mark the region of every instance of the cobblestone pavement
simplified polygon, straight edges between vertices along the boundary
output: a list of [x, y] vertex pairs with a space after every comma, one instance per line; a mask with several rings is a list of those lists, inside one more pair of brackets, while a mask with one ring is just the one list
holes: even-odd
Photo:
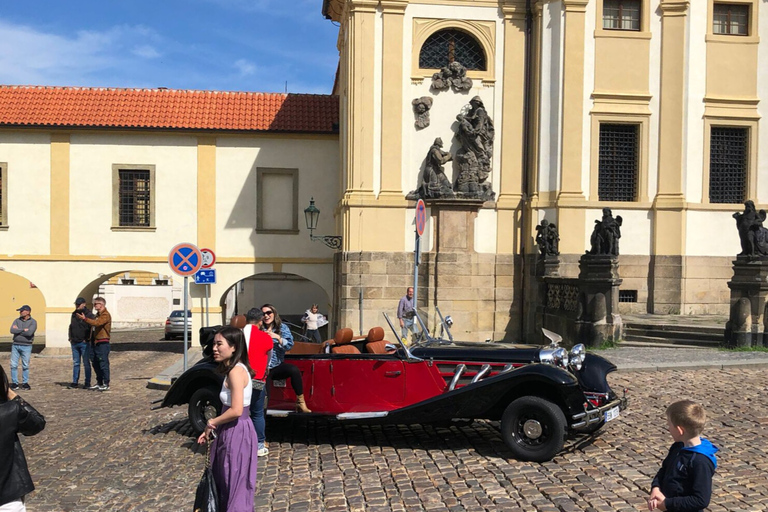
[[[667, 370], [652, 372], [625, 371], [610, 376], [614, 388], [630, 387], [631, 407], [595, 437], [569, 440], [565, 451], [548, 464], [525, 463], [512, 460], [494, 424], [480, 421], [468, 427], [386, 426], [343, 425], [329, 421], [268, 420], [269, 456], [260, 459], [256, 510], [293, 511], [450, 511], [517, 510], [549, 512], [643, 510], [651, 479], [670, 445], [662, 413], [670, 402], [685, 397], [701, 401], [711, 413], [707, 436], [721, 448], [711, 511], [755, 511], [768, 509], [768, 486], [764, 475], [768, 467], [768, 396], [763, 368], [731, 368], [723, 370]], [[49, 425], [40, 435], [22, 440], [37, 488], [27, 501], [29, 511], [161, 511], [191, 509], [195, 487], [203, 468], [203, 453], [193, 442], [184, 408], [150, 411], [149, 402], [161, 398], [164, 392], [145, 388], [146, 380], [181, 357], [152, 334], [140, 333], [134, 343], [116, 342], [112, 357], [112, 391], [104, 393], [65, 389], [72, 370], [69, 359], [33, 357], [31, 390], [23, 395], [45, 415]], [[7, 367], [7, 354], [2, 354], [2, 363]]]

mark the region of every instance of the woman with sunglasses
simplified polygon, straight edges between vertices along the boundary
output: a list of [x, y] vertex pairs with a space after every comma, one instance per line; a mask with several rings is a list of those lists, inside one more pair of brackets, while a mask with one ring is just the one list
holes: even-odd
[[311, 410], [307, 407], [303, 393], [303, 385], [301, 373], [295, 365], [285, 362], [285, 353], [293, 347], [294, 341], [289, 328], [283, 324], [277, 311], [272, 304], [264, 304], [261, 309], [264, 316], [262, 322], [262, 330], [268, 333], [273, 339], [273, 349], [269, 367], [269, 376], [274, 380], [283, 380], [289, 378], [297, 398], [296, 407], [297, 412], [311, 413]]

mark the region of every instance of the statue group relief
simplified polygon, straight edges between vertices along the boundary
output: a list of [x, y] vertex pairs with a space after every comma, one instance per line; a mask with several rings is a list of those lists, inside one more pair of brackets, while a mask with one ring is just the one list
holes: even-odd
[[743, 213], [734, 213], [733, 217], [736, 221], [742, 251], [737, 256], [745, 256], [751, 258], [756, 258], [768, 256], [768, 228], [763, 227], [763, 223], [766, 218], [766, 214], [765, 210], [757, 211], [754, 203], [751, 199], [744, 202], [745, 207]]
[[[482, 100], [478, 95], [470, 100], [469, 106], [456, 116], [457, 126], [454, 137], [460, 146], [454, 156], [443, 150], [443, 142], [441, 138], [436, 138], [427, 153], [422, 174], [416, 190], [412, 191], [406, 196], [408, 200], [425, 199], [478, 199], [491, 202], [496, 197], [489, 181], [495, 131], [492, 121], [488, 115]], [[421, 101], [428, 98], [421, 98], [413, 101], [414, 111], [417, 116], [416, 124], [418, 128], [422, 119], [418, 117], [426, 114], [426, 121], [428, 126], [428, 109], [431, 105], [431, 100], [427, 102]], [[446, 175], [444, 165], [455, 160], [458, 174], [455, 184]], [[424, 113], [417, 111], [417, 105], [423, 105]]]

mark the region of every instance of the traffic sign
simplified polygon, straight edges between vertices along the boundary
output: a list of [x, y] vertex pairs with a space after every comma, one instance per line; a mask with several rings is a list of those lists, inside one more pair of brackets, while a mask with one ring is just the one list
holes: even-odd
[[202, 264], [202, 256], [199, 250], [194, 244], [186, 243], [182, 243], [175, 246], [169, 253], [168, 261], [171, 268], [176, 274], [183, 277], [187, 277], [196, 273], [200, 268]]
[[422, 199], [419, 199], [416, 206], [416, 228], [418, 236], [420, 237], [423, 235], [426, 225], [427, 219], [425, 203]]
[[216, 284], [216, 269], [200, 269], [195, 275], [195, 284]]
[[200, 252], [202, 256], [202, 263], [201, 268], [205, 269], [212, 267], [215, 263], [216, 259], [215, 254], [211, 249], [205, 248], [201, 248]]

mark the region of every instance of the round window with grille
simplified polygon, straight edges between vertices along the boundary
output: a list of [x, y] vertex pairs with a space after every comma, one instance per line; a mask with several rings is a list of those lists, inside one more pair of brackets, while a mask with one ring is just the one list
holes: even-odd
[[445, 29], [437, 32], [428, 37], [420, 50], [419, 61], [419, 67], [423, 69], [439, 69], [448, 66], [451, 62], [458, 61], [468, 70], [486, 70], [486, 59], [484, 51], [476, 39], [468, 33], [455, 29]]

